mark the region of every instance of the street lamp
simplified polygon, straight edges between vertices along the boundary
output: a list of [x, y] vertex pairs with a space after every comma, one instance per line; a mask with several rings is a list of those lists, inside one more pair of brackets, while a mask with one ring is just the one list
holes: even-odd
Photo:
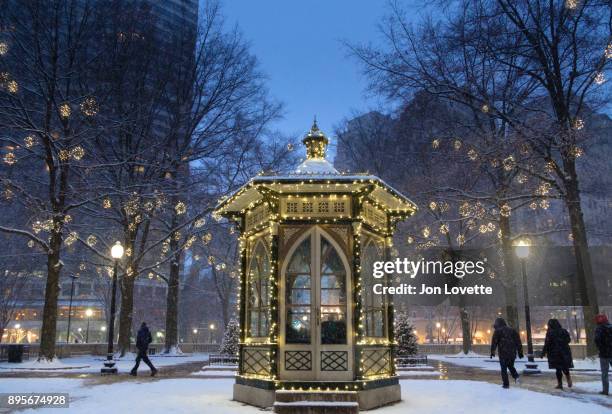
[[580, 332], [578, 327], [577, 312], [576, 310], [573, 310], [572, 313], [574, 319], [575, 327], [575, 335], [576, 343], [580, 343]]
[[93, 314], [93, 313], [92, 309], [88, 309], [90, 308], [86, 309], [85, 314], [87, 318], [86, 338], [85, 341], [86, 343], [88, 343], [89, 333], [90, 319]]
[[211, 344], [214, 343], [213, 340], [213, 334], [215, 327], [214, 323], [212, 323], [209, 325], [210, 337], [210, 341], [209, 341]]
[[69, 343], [70, 341], [70, 330], [71, 320], [72, 306], [74, 291], [74, 284], [76, 279], [78, 279], [79, 275], [77, 274], [72, 274], [70, 275], [71, 281], [71, 287], [69, 304], [67, 329], [66, 342]]
[[111, 247], [111, 255], [114, 260], [114, 266], [112, 278], [111, 299], [110, 318], [108, 332], [108, 342], [107, 359], [104, 363], [104, 367], [100, 370], [102, 374], [117, 374], [117, 369], [113, 357], [114, 322], [115, 322], [116, 295], [117, 285], [117, 272], [119, 260], [123, 257], [124, 249], [120, 242], [118, 241]]
[[440, 329], [441, 325], [438, 321], [436, 324], [437, 332], [437, 341], [439, 345], [440, 342]]
[[197, 339], [198, 329], [195, 328], [192, 330], [194, 337], [193, 339], [194, 343], [197, 343]]
[[523, 373], [527, 375], [534, 374], [539, 374], [540, 372], [534, 360], [530, 313], [526, 269], [526, 260], [529, 255], [529, 246], [527, 242], [523, 240], [520, 240], [515, 247], [515, 252], [521, 263], [524, 299], [527, 342], [527, 351], [528, 363], [526, 363], [526, 367]]

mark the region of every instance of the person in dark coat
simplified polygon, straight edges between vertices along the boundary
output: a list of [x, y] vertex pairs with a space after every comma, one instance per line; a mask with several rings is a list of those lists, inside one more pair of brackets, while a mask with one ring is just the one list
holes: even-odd
[[138, 352], [135, 365], [129, 374], [136, 377], [137, 371], [141, 360], [145, 362], [149, 367], [151, 371], [151, 376], [155, 376], [158, 371], [153, 365], [148, 357], [147, 353], [149, 345], [152, 341], [152, 337], [150, 332], [145, 322], [142, 322], [141, 326], [138, 332], [136, 341], [136, 345]]
[[603, 314], [600, 314], [595, 317], [595, 322], [597, 323], [597, 327], [595, 331], [595, 342], [599, 353], [602, 382], [602, 390], [599, 394], [609, 395], [609, 385], [608, 374], [610, 366], [612, 366], [612, 324], [609, 323], [607, 316]]
[[517, 353], [520, 358], [523, 358], [523, 353], [522, 344], [518, 332], [512, 328], [508, 326], [503, 318], [497, 318], [494, 324], [494, 332], [491, 345], [491, 358], [494, 358], [496, 349], [498, 353], [503, 384], [503, 388], [509, 388], [509, 380], [507, 371], [509, 370], [516, 383], [520, 377], [514, 366]]
[[555, 369], [558, 383], [556, 389], [563, 389], [563, 373], [566, 377], [568, 387], [572, 388], [572, 380], [568, 369], [573, 368], [573, 362], [571, 350], [569, 346], [571, 339], [568, 331], [563, 328], [557, 319], [549, 319], [547, 326], [548, 326], [544, 346], [541, 353], [542, 357], [548, 356], [548, 364], [550, 369]]

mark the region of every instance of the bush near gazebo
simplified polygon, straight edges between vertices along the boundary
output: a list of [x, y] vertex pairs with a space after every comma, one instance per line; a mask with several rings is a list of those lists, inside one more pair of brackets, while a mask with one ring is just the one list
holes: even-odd
[[417, 354], [417, 338], [414, 332], [414, 326], [405, 314], [395, 314], [395, 341], [397, 342], [396, 349], [396, 356], [401, 357], [411, 356]]
[[239, 347], [240, 327], [238, 321], [235, 319], [230, 319], [226, 327], [220, 350], [220, 353], [224, 355], [237, 355], [239, 351]]

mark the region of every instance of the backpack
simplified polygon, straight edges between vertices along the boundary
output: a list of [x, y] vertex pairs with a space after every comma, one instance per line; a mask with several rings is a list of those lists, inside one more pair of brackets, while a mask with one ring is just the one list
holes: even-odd
[[612, 357], [612, 324], [608, 324], [600, 326], [601, 331], [601, 346], [600, 353], [604, 355], [609, 358]]
[[503, 327], [500, 333], [499, 343], [498, 347], [500, 356], [507, 358], [513, 358], [516, 354], [516, 346], [513, 329], [508, 327]]

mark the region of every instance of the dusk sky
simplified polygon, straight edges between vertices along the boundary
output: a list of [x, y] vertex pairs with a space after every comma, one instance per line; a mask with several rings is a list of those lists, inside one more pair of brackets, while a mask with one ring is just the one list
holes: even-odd
[[246, 39], [251, 42], [253, 52], [258, 58], [264, 72], [268, 75], [271, 95], [285, 103], [285, 118], [274, 126], [285, 133], [302, 135], [310, 126], [315, 113], [320, 126], [328, 135], [332, 135], [333, 127], [354, 110], [363, 110], [376, 107], [380, 102], [365, 96], [366, 81], [362, 76], [356, 60], [349, 56], [341, 41], [362, 42], [376, 41], [380, 39], [377, 25], [385, 12], [387, 2], [383, 0], [320, 0], [298, 1], [276, 0], [225, 0], [222, 7], [229, 27], [237, 23]]

